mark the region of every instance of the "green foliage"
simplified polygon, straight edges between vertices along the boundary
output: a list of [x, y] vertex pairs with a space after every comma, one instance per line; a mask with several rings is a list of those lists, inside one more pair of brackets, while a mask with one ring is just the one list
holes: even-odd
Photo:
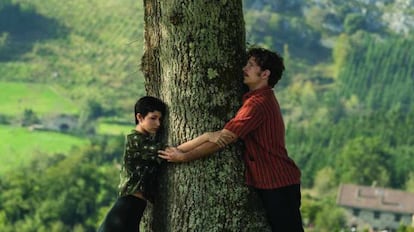
[[[385, 113], [380, 111], [373, 113], [351, 116], [340, 119], [336, 122], [335, 120], [326, 118], [316, 123], [312, 123], [305, 128], [301, 125], [295, 124], [290, 124], [287, 130], [287, 135], [288, 147], [291, 155], [301, 168], [302, 172], [302, 182], [304, 186], [309, 187], [313, 186], [317, 171], [327, 166], [334, 167], [341, 167], [336, 169], [340, 173], [345, 169], [349, 171], [352, 169], [356, 172], [364, 173], [362, 169], [382, 171], [384, 175], [372, 174], [372, 178], [374, 177], [386, 182], [386, 187], [400, 188], [404, 188], [404, 183], [407, 179], [406, 173], [414, 169], [414, 163], [410, 161], [408, 157], [412, 156], [413, 146], [414, 139], [410, 132], [414, 130], [413, 116], [414, 112], [412, 108], [409, 113], [396, 110]], [[355, 169], [355, 166], [363, 164], [360, 170]], [[371, 184], [372, 179], [368, 181], [369, 177], [365, 183]], [[346, 163], [340, 163], [340, 160], [344, 161], [347, 159]], [[371, 167], [374, 165], [380, 163], [378, 167]], [[375, 163], [370, 164], [371, 161]]]
[[[334, 50], [335, 67], [338, 80], [332, 88], [324, 92], [317, 92], [313, 100], [308, 94], [306, 99], [298, 99], [298, 104], [306, 107], [307, 111], [300, 113], [301, 118], [291, 117], [295, 111], [288, 111], [289, 119], [295, 122], [288, 125], [287, 138], [290, 153], [298, 163], [303, 173], [302, 178], [304, 186], [315, 186], [319, 185], [314, 178], [318, 171], [326, 167], [338, 166], [336, 177], [340, 180], [358, 183], [370, 184], [374, 181], [386, 187], [404, 188], [408, 180], [407, 172], [414, 168], [414, 164], [407, 158], [412, 155], [414, 137], [408, 132], [414, 130], [412, 124], [413, 110], [411, 106], [414, 99], [410, 93], [413, 82], [413, 74], [414, 60], [409, 55], [412, 48], [410, 40], [405, 39], [391, 38], [379, 40], [376, 36], [361, 32], [357, 32], [353, 36], [341, 35]], [[302, 85], [297, 92], [305, 97], [306, 90]], [[288, 98], [292, 100], [295, 95], [291, 93]], [[297, 119], [302, 120], [307, 123], [298, 123]], [[326, 112], [321, 115], [317, 112]]]
[[91, 134], [95, 133], [95, 121], [99, 118], [97, 117], [103, 116], [103, 108], [98, 102], [94, 100], [88, 99], [83, 105], [81, 108], [81, 113], [78, 122], [78, 129], [84, 132]]
[[348, 58], [349, 54], [352, 49], [352, 46], [350, 45], [349, 38], [350, 37], [345, 34], [341, 34], [338, 38], [337, 42], [334, 47], [332, 53], [333, 58], [335, 67], [334, 75], [336, 78], [344, 67]]
[[264, 9], [268, 11], [287, 12], [289, 12], [300, 13], [301, 1], [285, 1], [281, 0], [267, 1], [247, 0], [243, 0], [243, 4], [245, 8], [252, 9]]
[[64, 112], [67, 114], [79, 114], [79, 109], [77, 105], [62, 93], [62, 89], [55, 85], [39, 84], [27, 82], [4, 82], [0, 81], [0, 84], [2, 88], [0, 92], [0, 112], [5, 115], [10, 116], [17, 116], [23, 114], [24, 110], [29, 109], [34, 113], [40, 117], [46, 115], [52, 115]]
[[7, 45], [9, 34], [6, 32], [2, 32], [2, 34], [0, 36], [0, 53], [2, 53], [5, 49], [5, 48]]
[[0, 61], [7, 61], [20, 58], [18, 57], [30, 50], [35, 42], [55, 38], [59, 34], [63, 35], [63, 29], [59, 33], [57, 28], [62, 27], [54, 20], [39, 14], [32, 7], [28, 5], [12, 4], [11, 3], [4, 5], [0, 10], [0, 33], [7, 33], [8, 37], [8, 46], [4, 47], [0, 51]]
[[[16, 231], [95, 231], [101, 219], [101, 208], [107, 208], [116, 197], [116, 189], [118, 178], [118, 169], [113, 165], [108, 165], [108, 156], [112, 157], [114, 152], [118, 154], [118, 159], [122, 150], [122, 139], [117, 138], [116, 148], [101, 143], [89, 148], [74, 150], [65, 156], [55, 157], [38, 157], [28, 166], [20, 168], [18, 172], [11, 172], [0, 181], [1, 190], [0, 195], [0, 223], [3, 232], [12, 228]], [[104, 139], [109, 142], [113, 139]]]
[[315, 222], [315, 227], [316, 231], [323, 232], [338, 232], [343, 231], [343, 230], [346, 226], [346, 220], [343, 211], [332, 204], [333, 205], [325, 205], [322, 209], [317, 215]]
[[337, 207], [335, 201], [335, 196], [327, 197], [322, 196], [318, 199], [313, 198], [310, 202], [305, 195], [304, 199], [304, 203], [301, 210], [304, 214], [303, 218], [308, 218], [305, 216], [308, 216], [310, 220], [309, 222], [312, 226], [314, 231], [323, 232], [340, 232], [345, 230], [347, 226], [345, 213], [342, 209]]
[[414, 193], [414, 172], [409, 172], [407, 181], [405, 183], [405, 189], [406, 191]]
[[129, 124], [122, 123], [118, 122], [110, 121], [100, 121], [97, 126], [96, 131], [98, 134], [115, 135], [123, 135], [127, 132], [128, 132], [133, 129], [134, 122], [132, 122]]
[[408, 191], [414, 192], [414, 177], [412, 173], [414, 165], [414, 160], [411, 158], [414, 157], [414, 147], [411, 143], [411, 145], [401, 145], [394, 148], [390, 149], [391, 157], [392, 167], [399, 167], [390, 170], [394, 170], [393, 174], [391, 177], [392, 182], [404, 189]]
[[[261, 10], [263, 11], [255, 10], [248, 10], [245, 14], [247, 37], [246, 39], [248, 43], [260, 45], [266, 47], [274, 49], [272, 50], [283, 51], [284, 44], [288, 44], [292, 55], [296, 57], [303, 57], [312, 63], [315, 59], [319, 60], [328, 55], [327, 50], [319, 44], [320, 34], [316, 31], [309, 28], [300, 17], [294, 17], [280, 13], [275, 13], [271, 11]], [[311, 52], [317, 48], [318, 53]]]
[[412, 226], [401, 225], [397, 230], [397, 232], [414, 232], [414, 227]]
[[22, 165], [27, 165], [28, 162], [35, 157], [40, 156], [49, 156], [52, 154], [68, 152], [73, 146], [80, 146], [87, 145], [88, 141], [84, 138], [76, 136], [47, 131], [29, 131], [25, 128], [0, 125], [0, 136], [3, 140], [0, 144], [0, 158], [3, 162], [0, 162], [0, 176], [4, 175], [5, 173], [22, 167]]
[[315, 179], [313, 187], [314, 191], [316, 191], [318, 196], [320, 197], [329, 196], [335, 196], [336, 192], [336, 186], [338, 186], [338, 182], [336, 178], [335, 171], [330, 167], [324, 167], [316, 173]]
[[352, 14], [348, 14], [345, 19], [344, 26], [345, 32], [348, 34], [352, 34], [358, 30], [362, 30], [364, 27], [364, 16], [360, 14], [356, 13], [350, 13]]
[[29, 109], [25, 109], [22, 116], [21, 123], [22, 126], [27, 126], [39, 123], [40, 121], [36, 114], [35, 114], [33, 110]]
[[5, 7], [11, 4], [12, 2], [12, 0], [2, 0], [0, 3], [0, 10], [1, 10]]
[[353, 45], [353, 49], [348, 58], [339, 76], [340, 84], [340, 91], [346, 98], [356, 94], [364, 108], [375, 110], [385, 110], [400, 106], [400, 110], [407, 111], [414, 101], [414, 97], [411, 93], [411, 87], [414, 86], [414, 68], [414, 59], [408, 54], [414, 53], [414, 48], [410, 40], [398, 38], [391, 38], [380, 41], [374, 36], [365, 36], [357, 38]]
[[325, 22], [325, 18], [326, 16], [329, 12], [326, 11], [317, 6], [311, 6], [305, 11], [305, 15], [304, 13], [306, 23], [312, 28], [320, 33], [324, 31], [324, 29], [323, 25]]
[[339, 156], [337, 160], [337, 174], [340, 178], [341, 182], [348, 183], [354, 183], [362, 185], [372, 185], [374, 182], [380, 186], [389, 186], [390, 174], [388, 170], [390, 170], [389, 156], [381, 140], [377, 137], [372, 138], [362, 137], [357, 137], [354, 139], [348, 140]]
[[127, 111], [137, 98], [144, 95], [143, 78], [138, 68], [139, 58], [142, 53], [142, 40], [143, 16], [142, 5], [133, 0], [89, 1], [60, 1], [50, 0], [46, 2], [39, 0], [14, 0], [4, 6], [0, 12], [0, 17], [16, 17], [22, 20], [0, 20], [0, 36], [9, 46], [0, 46], [0, 80], [15, 81], [29, 80], [33, 82], [53, 84], [64, 88], [63, 94], [78, 102], [84, 98], [95, 99], [105, 108], [111, 108], [116, 105], [118, 110]]
[[[277, 93], [288, 121], [287, 144], [289, 153], [302, 169], [302, 187], [311, 188], [321, 196], [331, 198], [340, 180], [369, 184], [373, 182], [390, 187], [413, 191], [414, 112], [412, 108], [413, 56], [412, 38], [389, 38], [384, 34], [375, 36], [361, 31], [369, 22], [352, 9], [360, 9], [354, 1], [325, 1], [335, 15], [322, 8], [311, 6], [304, 15], [294, 5], [300, 1], [275, 1], [245, 12], [247, 41], [283, 52], [287, 68], [286, 75], [278, 85]], [[0, 119], [2, 123], [14, 123], [12, 118], [22, 114], [26, 108], [32, 111], [27, 116], [28, 121], [36, 122], [35, 116], [42, 117], [56, 112], [80, 115], [82, 128], [95, 130], [97, 117], [117, 116], [125, 121], [135, 100], [144, 94], [143, 79], [138, 69], [142, 49], [143, 7], [132, 0], [85, 1], [35, 0], [2, 0], [0, 4]], [[115, 198], [118, 177], [115, 165], [119, 159], [123, 145], [123, 134], [130, 126], [120, 123], [101, 121], [97, 127], [98, 133], [118, 136], [95, 136], [90, 144], [83, 138], [42, 131], [29, 132], [21, 128], [0, 126], [1, 145], [0, 182], [0, 227], [2, 231], [93, 231]], [[316, 224], [320, 231], [337, 231], [344, 223], [341, 212], [331, 203], [304, 195], [302, 210], [307, 224]], [[333, 33], [326, 28], [327, 22], [345, 28], [344, 34]], [[337, 41], [332, 52], [333, 66], [330, 59], [329, 41]], [[81, 146], [87, 144], [88, 148], [69, 152], [72, 146]], [[246, 1], [244, 6], [256, 6], [258, 1]], [[17, 20], [3, 20], [9, 15]], [[332, 167], [340, 167], [333, 172]]]
[[317, 216], [323, 207], [324, 203], [318, 199], [316, 199], [312, 197], [308, 194], [304, 194], [304, 191], [302, 191], [302, 196], [301, 213], [304, 225], [307, 226], [313, 226], [315, 222]]

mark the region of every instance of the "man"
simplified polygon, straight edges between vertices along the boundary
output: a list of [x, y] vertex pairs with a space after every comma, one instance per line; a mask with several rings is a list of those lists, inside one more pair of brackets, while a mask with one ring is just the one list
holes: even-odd
[[204, 157], [219, 150], [228, 144], [235, 142], [239, 138], [243, 140], [246, 148], [244, 156], [244, 161], [246, 165], [246, 171], [245, 176], [247, 185], [251, 186], [258, 194], [264, 206], [269, 223], [273, 231], [288, 232], [303, 232], [300, 210], [301, 199], [300, 186], [300, 171], [294, 162], [289, 158], [285, 145], [285, 128], [279, 105], [272, 89], [281, 78], [284, 70], [283, 58], [276, 53], [262, 48], [253, 48], [248, 51], [248, 60], [246, 65], [243, 69], [244, 77], [244, 82], [250, 90], [243, 97], [243, 104], [234, 118], [227, 123], [221, 131], [206, 133], [175, 148], [169, 148], [163, 151], [159, 151], [160, 157], [170, 162], [187, 162]]

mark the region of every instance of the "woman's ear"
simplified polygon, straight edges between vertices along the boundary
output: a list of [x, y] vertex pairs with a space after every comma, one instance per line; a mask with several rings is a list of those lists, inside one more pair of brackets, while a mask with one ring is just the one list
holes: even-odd
[[140, 113], [137, 113], [136, 116], [137, 121], [140, 123], [142, 122], [144, 118], [143, 117]]

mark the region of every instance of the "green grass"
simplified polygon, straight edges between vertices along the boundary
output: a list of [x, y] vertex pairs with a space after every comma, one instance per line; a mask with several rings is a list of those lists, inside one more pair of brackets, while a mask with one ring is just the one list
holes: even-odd
[[0, 94], [0, 110], [1, 114], [9, 116], [15, 116], [22, 115], [25, 109], [30, 109], [40, 116], [47, 114], [55, 113], [78, 114], [78, 109], [76, 105], [60, 94], [62, 91], [52, 85], [30, 83], [18, 82], [0, 82], [1, 89]]
[[0, 125], [0, 136], [1, 140], [0, 147], [0, 176], [8, 171], [17, 169], [23, 165], [28, 164], [31, 159], [39, 155], [51, 155], [59, 153], [65, 154], [67, 152], [74, 146], [81, 146], [89, 144], [89, 140], [69, 135], [56, 132], [44, 131], [30, 131], [25, 128]]
[[[144, 14], [142, 1], [128, 0], [92, 0], [88, 1], [80, 0], [67, 1], [51, 0], [11, 0], [12, 4], [18, 8], [18, 16], [32, 19], [24, 24], [20, 23], [16, 20], [8, 23], [10, 28], [15, 28], [14, 31], [9, 32], [7, 54], [2, 54], [5, 58], [9, 54], [16, 54], [16, 57], [0, 60], [0, 81], [14, 82], [19, 81], [42, 83], [50, 85], [60, 86], [65, 89], [65, 95], [78, 104], [82, 102], [87, 98], [95, 100], [105, 107], [115, 106], [122, 116], [122, 111], [129, 112], [131, 106], [137, 98], [145, 94], [143, 76], [139, 68], [140, 61], [143, 51], [143, 42]], [[21, 46], [22, 41], [25, 46]]]
[[115, 135], [125, 135], [129, 133], [133, 128], [134, 130], [135, 125], [132, 124], [130, 125], [121, 124], [104, 122], [99, 122], [97, 128], [97, 132], [98, 134]]

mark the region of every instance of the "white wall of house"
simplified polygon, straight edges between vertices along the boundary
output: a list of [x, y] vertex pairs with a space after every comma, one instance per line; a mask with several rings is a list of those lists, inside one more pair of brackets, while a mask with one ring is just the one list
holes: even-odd
[[359, 209], [351, 208], [347, 208], [346, 211], [347, 211], [348, 223], [350, 225], [357, 225], [359, 229], [374, 228], [381, 229], [388, 228], [393, 229], [397, 229], [401, 224], [408, 225], [413, 225], [413, 215], [407, 214], [388, 212], [384, 212], [372, 210]]
[[63, 131], [70, 130], [76, 127], [77, 123], [77, 118], [73, 116], [63, 115], [58, 115], [54, 116], [50, 116], [46, 118], [42, 119], [42, 123], [45, 129], [60, 131]]

